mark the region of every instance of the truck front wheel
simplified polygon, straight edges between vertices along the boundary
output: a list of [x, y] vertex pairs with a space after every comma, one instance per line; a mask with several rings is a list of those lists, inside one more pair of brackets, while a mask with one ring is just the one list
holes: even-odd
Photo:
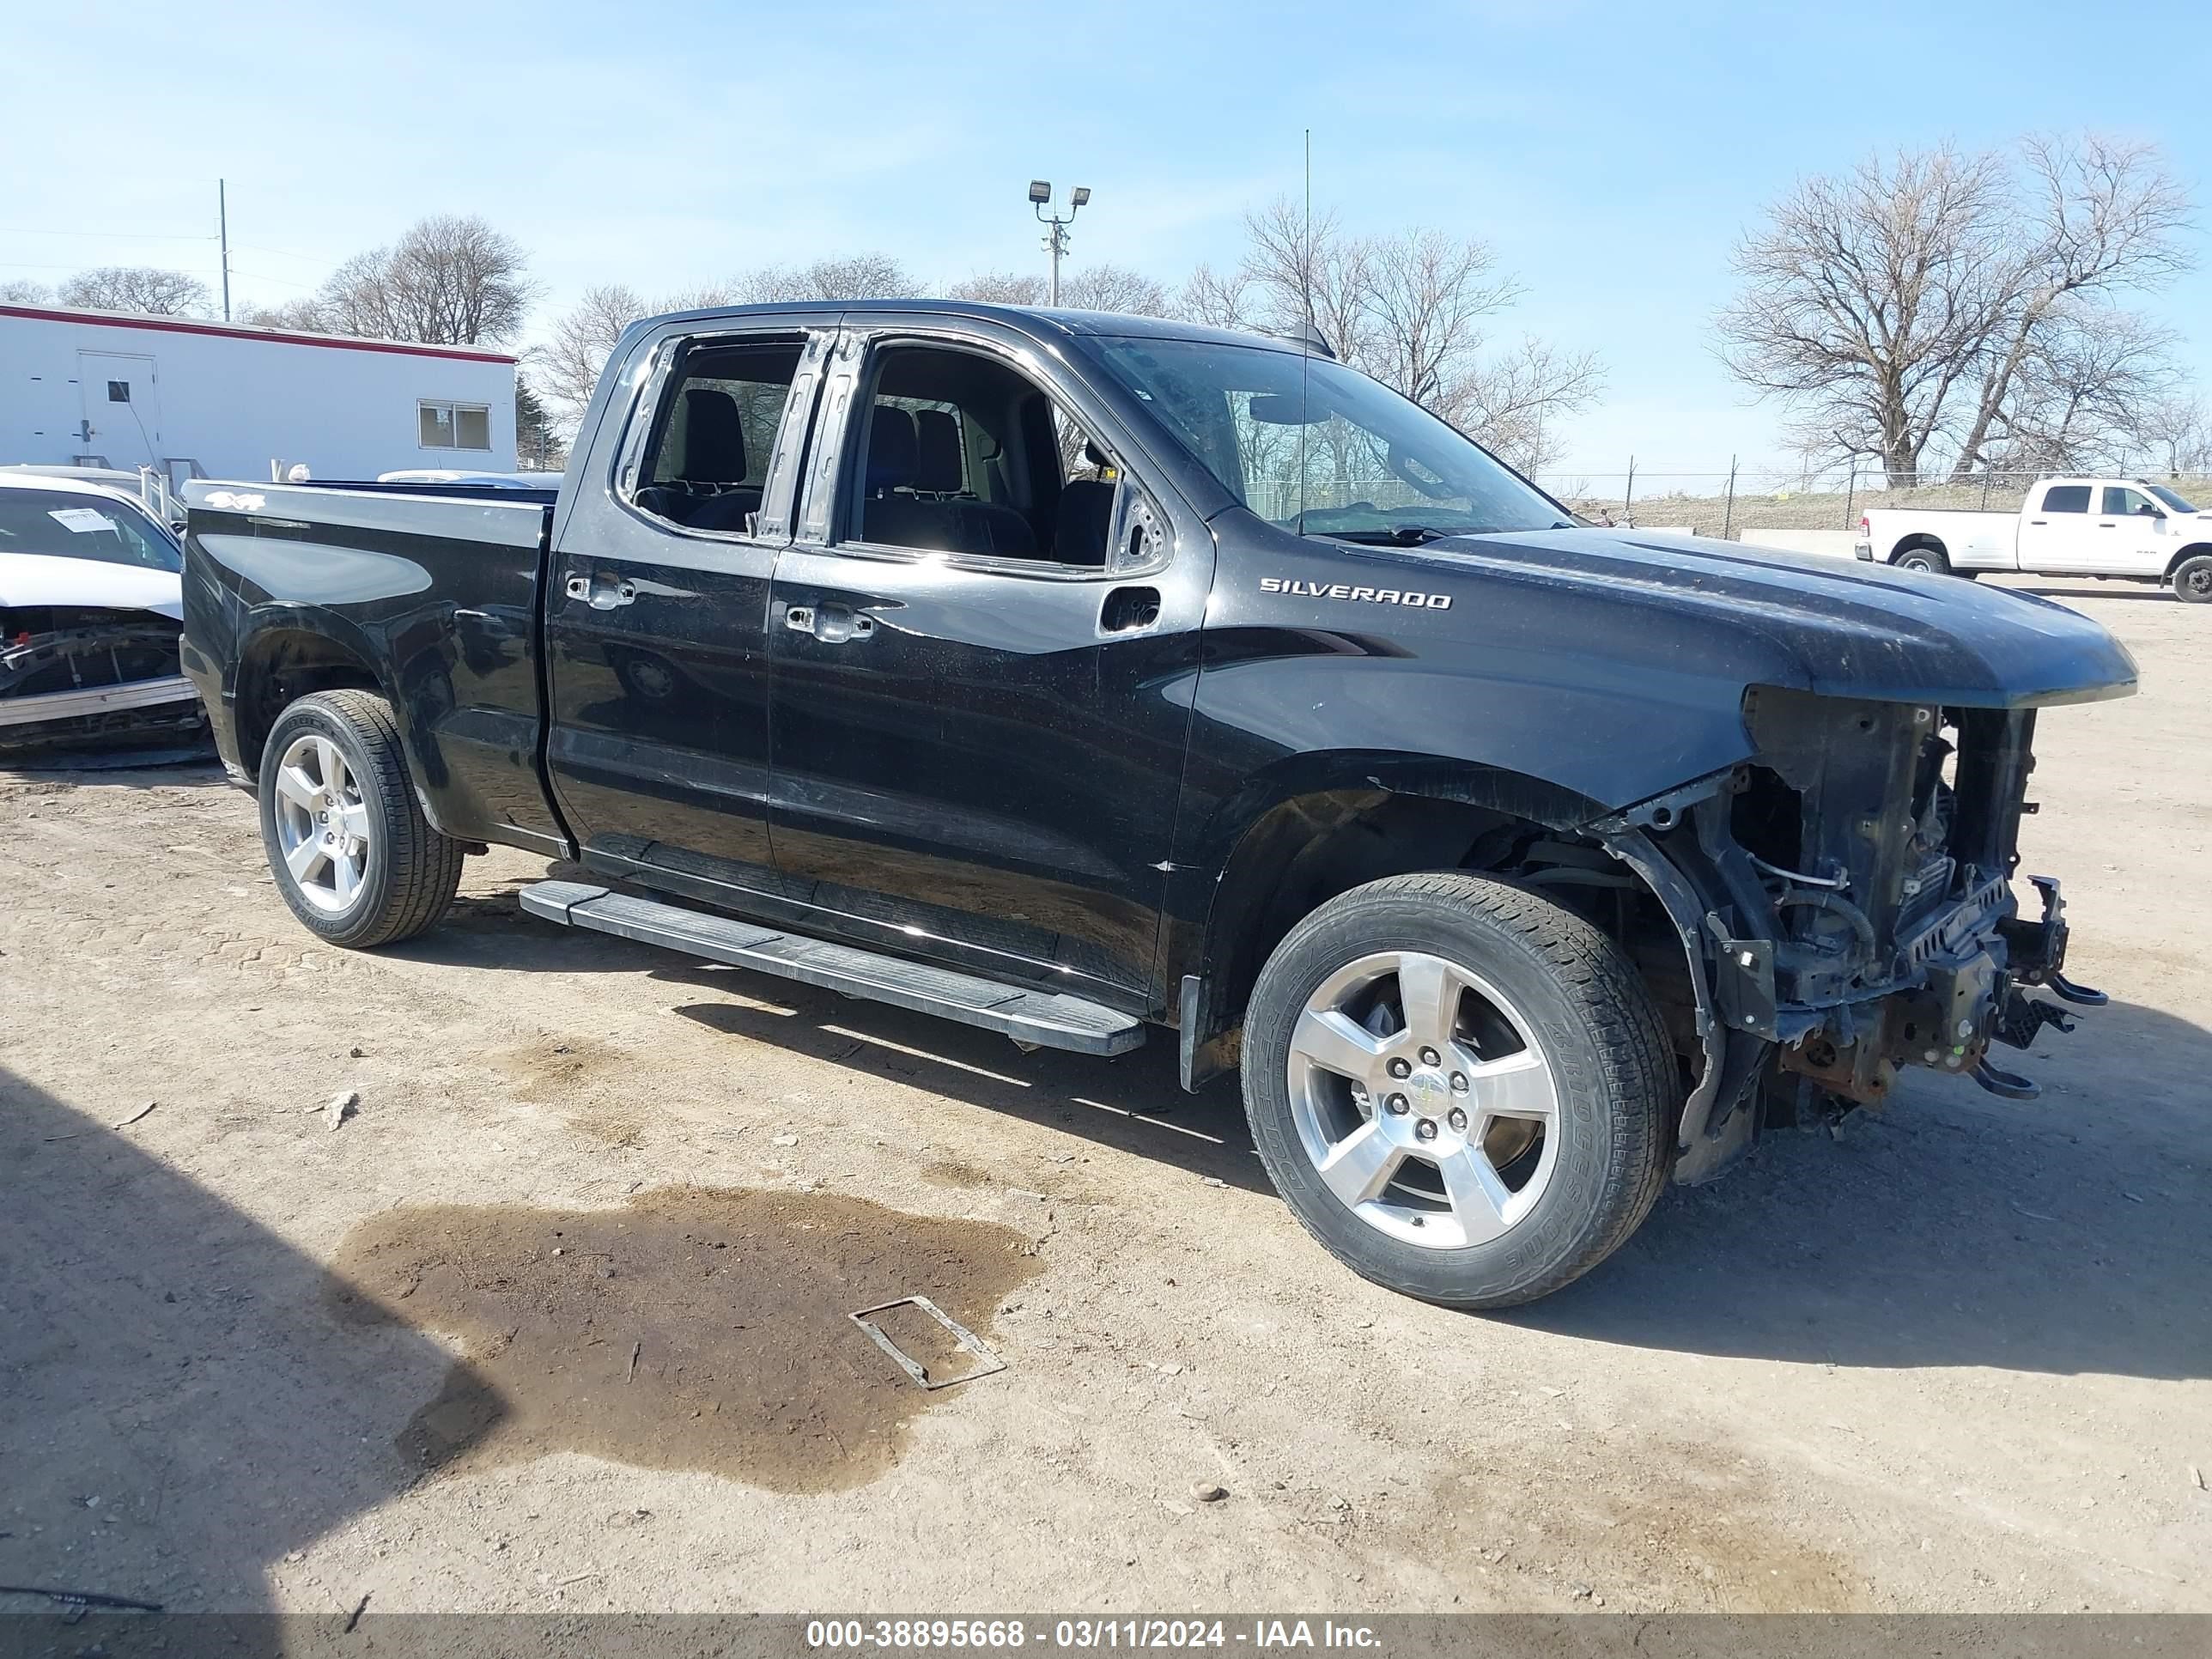
[[392, 710], [384, 697], [356, 689], [302, 696], [280, 715], [264, 745], [258, 791], [264, 849], [277, 886], [299, 921], [331, 945], [360, 950], [394, 943], [422, 933], [443, 916], [457, 890], [465, 850], [428, 824], [411, 789]]
[[1450, 1306], [1492, 1309], [1530, 1301], [1565, 1285], [1616, 1249], [1644, 1218], [1662, 1186], [1679, 1102], [1678, 1074], [1656, 1007], [1630, 962], [1603, 933], [1549, 901], [1501, 882], [1455, 872], [1376, 880], [1332, 899], [1297, 923], [1265, 964], [1246, 1011], [1243, 1090], [1255, 1142], [1272, 1179], [1306, 1230], [1352, 1270], [1391, 1289]]
[[2198, 555], [2185, 560], [2174, 569], [2172, 578], [2173, 590], [2179, 599], [2186, 603], [2212, 603], [2212, 555]]

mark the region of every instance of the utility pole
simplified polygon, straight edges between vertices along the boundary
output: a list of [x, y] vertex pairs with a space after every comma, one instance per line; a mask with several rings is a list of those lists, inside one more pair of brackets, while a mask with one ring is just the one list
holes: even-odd
[[1060, 302], [1060, 265], [1067, 248], [1067, 228], [1078, 210], [1089, 202], [1091, 192], [1088, 187], [1075, 187], [1071, 193], [1069, 211], [1066, 218], [1048, 215], [1046, 209], [1051, 199], [1050, 182], [1040, 179], [1030, 181], [1028, 196], [1037, 220], [1049, 227], [1042, 245], [1050, 255], [1049, 306], [1057, 307]]
[[227, 191], [225, 180], [218, 179], [219, 240], [221, 243], [222, 286], [224, 320], [229, 322], [232, 315], [227, 221]]

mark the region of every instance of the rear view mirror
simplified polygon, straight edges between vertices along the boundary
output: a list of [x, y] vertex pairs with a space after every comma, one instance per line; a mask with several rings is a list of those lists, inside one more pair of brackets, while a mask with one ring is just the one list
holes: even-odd
[[1249, 399], [1248, 408], [1249, 418], [1256, 423], [1282, 425], [1319, 424], [1329, 420], [1331, 411], [1322, 404], [1284, 394], [1255, 394]]

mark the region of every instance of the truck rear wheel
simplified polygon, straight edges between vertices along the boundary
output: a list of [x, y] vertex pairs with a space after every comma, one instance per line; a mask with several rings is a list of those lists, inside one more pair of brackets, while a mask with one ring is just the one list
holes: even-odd
[[2212, 555], [2199, 555], [2185, 560], [2175, 568], [2171, 580], [2177, 597], [2185, 603], [2212, 603]]
[[1909, 548], [1897, 554], [1893, 561], [1894, 568], [1939, 574], [1952, 574], [1950, 563], [1941, 548], [1923, 544]]
[[1346, 1266], [1385, 1287], [1450, 1306], [1492, 1309], [1530, 1301], [1564, 1286], [1617, 1249], [1647, 1215], [1663, 1183], [1679, 1097], [1677, 1073], [1658, 1012], [1632, 966], [1605, 934], [1553, 902], [1501, 882], [1455, 872], [1391, 878], [1358, 887], [1321, 906], [1293, 928], [1263, 968], [1247, 1010], [1242, 1082], [1251, 1131], [1268, 1174], [1301, 1223]]
[[300, 922], [331, 944], [361, 950], [416, 936], [442, 918], [457, 890], [465, 851], [428, 824], [413, 793], [391, 706], [383, 697], [363, 690], [343, 690], [302, 696], [280, 715], [264, 745], [258, 791], [264, 848], [276, 884]]

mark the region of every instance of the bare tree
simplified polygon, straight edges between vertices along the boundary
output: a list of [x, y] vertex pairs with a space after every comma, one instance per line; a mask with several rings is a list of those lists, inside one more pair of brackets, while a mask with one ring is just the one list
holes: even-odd
[[2170, 477], [2212, 473], [2212, 412], [2202, 395], [2189, 392], [2175, 392], [2144, 409], [2138, 421], [2139, 434], [2146, 450], [2154, 458], [2154, 464]]
[[1160, 283], [1129, 268], [1109, 263], [1079, 267], [1061, 283], [1061, 305], [1076, 309], [1162, 318], [1170, 314], [1172, 306], [1167, 290]]
[[1209, 264], [1201, 264], [1193, 270], [1174, 298], [1175, 315], [1184, 320], [1225, 329], [1249, 331], [1259, 327], [1253, 285], [1241, 270], [1218, 274]]
[[1032, 307], [1044, 304], [1048, 294], [1047, 279], [1038, 275], [995, 271], [979, 272], [952, 283], [946, 291], [948, 298], [977, 302]]
[[52, 298], [52, 293], [40, 283], [23, 280], [0, 282], [0, 303], [34, 305], [50, 302]]
[[[1417, 226], [1388, 237], [1353, 238], [1342, 233], [1333, 213], [1309, 222], [1302, 206], [1281, 198], [1247, 217], [1248, 253], [1236, 284], [1194, 278], [1183, 292], [1183, 315], [1206, 308], [1238, 325], [1261, 325], [1279, 334], [1295, 334], [1307, 317], [1337, 357], [1431, 408], [1524, 471], [1547, 464], [1558, 453], [1557, 422], [1590, 403], [1603, 386], [1597, 359], [1528, 340], [1507, 351], [1486, 356], [1484, 324], [1521, 296], [1518, 284], [1497, 271], [1494, 254], [1481, 242]], [[1340, 477], [1356, 465], [1358, 457], [1330, 457]]]
[[237, 308], [237, 320], [253, 325], [295, 331], [329, 331], [325, 310], [319, 300], [311, 295], [271, 306], [248, 303]]
[[[2077, 369], [2099, 356], [2040, 338], [2048, 332], [2080, 343], [2081, 299], [2103, 297], [2121, 288], [2154, 288], [2186, 268], [2189, 260], [2176, 234], [2188, 221], [2189, 198], [2148, 145], [2118, 143], [2092, 135], [2075, 141], [2031, 137], [2021, 146], [2034, 203], [2014, 228], [2017, 246], [2005, 285], [2003, 319], [1984, 349], [1982, 386], [1972, 418], [1960, 443], [1954, 476], [1964, 477], [1979, 462], [1992, 432], [2007, 424], [2006, 401], [2019, 390], [2033, 401], [2057, 387], [2018, 386], [2025, 371], [2066, 363]], [[2116, 361], [2128, 376], [2141, 373], [2141, 359], [2132, 352]], [[2117, 382], [2109, 392], [2118, 397], [2140, 389]], [[2106, 344], [2117, 337], [2108, 327], [2098, 332]]]
[[1480, 241], [1452, 238], [1435, 230], [1409, 229], [1395, 238], [1370, 242], [1364, 265], [1368, 281], [1366, 365], [1370, 372], [1413, 399], [1433, 406], [1443, 400], [1482, 342], [1481, 320], [1512, 304], [1521, 293], [1515, 283], [1493, 275], [1494, 257]]
[[79, 272], [65, 279], [56, 294], [59, 303], [68, 306], [163, 315], [206, 316], [211, 312], [210, 295], [206, 285], [188, 273], [153, 267], [102, 267]]
[[1840, 453], [1878, 455], [1894, 480], [1910, 479], [1942, 427], [1953, 390], [1968, 373], [2002, 311], [2007, 239], [2005, 168], [1995, 155], [1965, 155], [1949, 148], [1864, 161], [1848, 176], [1809, 178], [1768, 210], [1765, 225], [1741, 242], [1734, 261], [1745, 289], [1718, 319], [1723, 362], [1751, 388], [1784, 398]]
[[2013, 366], [2014, 389], [1984, 436], [1981, 455], [1995, 470], [2079, 470], [2108, 465], [2153, 446], [2146, 416], [2179, 392], [2180, 377], [2172, 358], [2175, 334], [2136, 314], [2076, 301], [2049, 311], [2030, 333], [2028, 348]]
[[1568, 352], [1529, 337], [1508, 350], [1478, 359], [1447, 382], [1437, 411], [1522, 472], [1530, 474], [1556, 463], [1563, 448], [1557, 423], [1593, 403], [1604, 388], [1604, 372], [1595, 354]]
[[[1735, 264], [1745, 287], [1718, 319], [1722, 359], [1747, 386], [1789, 404], [1800, 434], [1818, 434], [1831, 454], [1878, 456], [1894, 483], [1911, 481], [1942, 452], [1961, 476], [2040, 423], [2046, 439], [2053, 396], [2067, 400], [2061, 363], [2077, 372], [2102, 362], [2117, 378], [2106, 401], [2140, 390], [2148, 365], [2138, 331], [2129, 351], [2090, 350], [2081, 330], [2117, 292], [2158, 284], [2185, 263], [2177, 235], [2189, 210], [2185, 197], [2147, 148], [2091, 138], [2024, 140], [2021, 173], [1996, 153], [1964, 155], [1948, 147], [1864, 161], [1849, 175], [1802, 181], [1739, 246]], [[2081, 410], [2100, 401], [2088, 388], [2075, 387]], [[2099, 324], [2098, 344], [2117, 343], [2110, 325]]]
[[1314, 222], [1294, 200], [1283, 196], [1246, 215], [1247, 251], [1241, 273], [1255, 294], [1255, 315], [1263, 326], [1280, 334], [1295, 335], [1310, 325], [1340, 362], [1364, 362], [1370, 287], [1370, 250], [1365, 241], [1342, 234], [1333, 211]]
[[419, 221], [391, 247], [371, 250], [349, 259], [330, 277], [319, 298], [330, 331], [429, 343], [477, 343], [509, 340], [520, 332], [537, 290], [526, 276], [526, 257], [517, 243], [477, 216], [438, 216]]
[[923, 286], [892, 256], [878, 252], [841, 258], [820, 259], [804, 266], [767, 266], [738, 275], [729, 285], [733, 302], [750, 304], [824, 300], [913, 297], [925, 292]]
[[635, 291], [622, 284], [604, 284], [587, 289], [576, 305], [554, 319], [546, 341], [532, 354], [538, 386], [563, 427], [572, 428], [587, 405], [611, 353], [625, 327], [654, 312]]

